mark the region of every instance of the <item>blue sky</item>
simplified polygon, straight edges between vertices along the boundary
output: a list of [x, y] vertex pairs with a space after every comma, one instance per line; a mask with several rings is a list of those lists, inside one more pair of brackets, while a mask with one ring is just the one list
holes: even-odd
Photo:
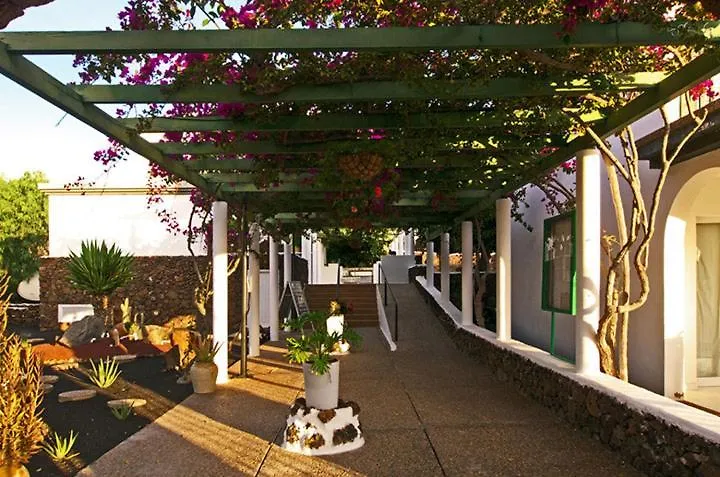
[[[99, 184], [144, 184], [147, 161], [135, 155], [126, 163], [121, 164], [107, 176], [102, 176], [102, 168], [92, 160], [92, 152], [105, 146], [106, 140], [103, 135], [53, 106], [6, 78], [0, 74], [0, 175], [9, 178], [17, 177], [27, 170], [42, 170], [52, 183], [67, 183], [81, 176], [91, 179], [100, 178]], [[5, 31], [102, 30], [107, 26], [117, 28], [117, 14], [126, 4], [126, 0], [56, 0], [48, 5], [27, 9], [25, 15], [11, 22]], [[77, 73], [72, 66], [72, 56], [38, 57], [29, 58], [57, 78], [65, 82], [78, 81]]]

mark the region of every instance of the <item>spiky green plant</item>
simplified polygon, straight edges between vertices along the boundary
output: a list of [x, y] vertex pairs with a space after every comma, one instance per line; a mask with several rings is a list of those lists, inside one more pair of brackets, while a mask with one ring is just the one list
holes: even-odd
[[289, 362], [298, 364], [309, 363], [313, 374], [322, 375], [328, 372], [331, 364], [335, 359], [331, 354], [336, 343], [346, 341], [354, 346], [361, 342], [361, 337], [349, 327], [345, 327], [342, 333], [329, 333], [327, 329], [327, 322], [328, 314], [321, 312], [309, 312], [290, 320], [286, 324], [291, 330], [301, 332], [299, 337], [288, 337], [286, 340], [288, 348], [287, 358]]
[[121, 373], [118, 362], [109, 357], [105, 360], [100, 360], [97, 365], [92, 359], [90, 362], [92, 369], [89, 373], [90, 380], [99, 387], [104, 389], [113, 385]]
[[110, 296], [119, 288], [128, 283], [132, 278], [132, 271], [133, 257], [125, 253], [113, 244], [110, 248], [103, 240], [99, 245], [94, 239], [93, 241], [82, 241], [79, 255], [71, 251], [67, 267], [71, 284], [80, 290], [84, 291], [93, 296], [95, 314], [102, 317], [107, 324], [107, 310]]
[[111, 408], [111, 412], [116, 419], [124, 421], [130, 417], [133, 413], [134, 401], [133, 403]]
[[191, 340], [191, 347], [195, 354], [195, 361], [200, 362], [207, 362], [205, 363], [213, 362], [215, 356], [221, 348], [221, 343], [214, 343], [212, 334], [204, 337], [201, 337], [197, 340]]
[[66, 438], [61, 437], [56, 433], [54, 433], [54, 439], [46, 443], [42, 447], [51, 458], [53, 461], [62, 461], [71, 459], [79, 455], [77, 452], [73, 452], [74, 445], [78, 435], [71, 430], [69, 436]]
[[7, 319], [7, 309], [9, 302], [7, 292], [9, 277], [0, 271], [0, 466], [17, 466], [27, 463], [32, 455], [39, 451], [47, 429], [41, 418], [41, 404], [43, 397], [41, 380], [42, 372], [42, 362], [32, 351], [30, 346], [12, 334], [6, 335]]

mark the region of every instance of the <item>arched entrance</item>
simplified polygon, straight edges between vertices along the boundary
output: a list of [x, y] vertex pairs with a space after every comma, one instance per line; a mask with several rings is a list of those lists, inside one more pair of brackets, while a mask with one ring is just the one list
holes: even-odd
[[664, 237], [664, 284], [665, 395], [670, 397], [705, 386], [720, 386], [720, 167], [704, 169], [694, 175], [681, 187], [672, 204], [667, 220]]

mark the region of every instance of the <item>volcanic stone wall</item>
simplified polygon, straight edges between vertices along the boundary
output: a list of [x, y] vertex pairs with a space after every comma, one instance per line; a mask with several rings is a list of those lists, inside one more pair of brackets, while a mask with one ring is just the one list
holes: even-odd
[[599, 390], [581, 384], [548, 368], [539, 365], [512, 351], [499, 347], [456, 326], [419, 282], [413, 279], [415, 284], [434, 311], [457, 347], [490, 367], [498, 380], [511, 383], [522, 394], [530, 397], [548, 407], [573, 425], [591, 434], [608, 446], [620, 453], [635, 467], [648, 475], [657, 476], [720, 476], [720, 446], [688, 431], [679, 428], [648, 413], [644, 413]]
[[[193, 262], [193, 258], [188, 256], [164, 257], [157, 257], [135, 257], [133, 267], [133, 278], [128, 285], [120, 289], [113, 295], [112, 302], [115, 320], [119, 321], [121, 315], [119, 305], [127, 296], [133, 309], [133, 313], [144, 312], [145, 324], [163, 324], [171, 318], [179, 315], [198, 314], [193, 302], [193, 292], [199, 283]], [[70, 283], [67, 270], [68, 258], [42, 258], [40, 269], [40, 301], [39, 320], [41, 327], [52, 328], [57, 326], [57, 304], [73, 304], [92, 303], [89, 295], [73, 287]], [[241, 304], [239, 299], [241, 291], [240, 274], [237, 272], [229, 277], [229, 306], [230, 330], [235, 331], [240, 320], [240, 312]], [[205, 272], [208, 261], [208, 257], [196, 257], [196, 261], [201, 273]], [[207, 305], [208, 320], [212, 315], [212, 297]]]

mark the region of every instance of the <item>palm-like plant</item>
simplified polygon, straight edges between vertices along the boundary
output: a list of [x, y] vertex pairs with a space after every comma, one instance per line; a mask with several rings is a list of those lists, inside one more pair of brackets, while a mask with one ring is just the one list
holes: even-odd
[[355, 346], [361, 341], [360, 334], [345, 326], [342, 333], [329, 333], [327, 329], [327, 322], [328, 314], [321, 312], [308, 312], [288, 321], [287, 325], [291, 330], [300, 332], [300, 338], [290, 337], [286, 340], [288, 347], [287, 357], [290, 362], [300, 364], [309, 363], [313, 374], [322, 375], [329, 371], [331, 362], [335, 359], [331, 354], [336, 343], [344, 340]]
[[130, 281], [132, 277], [133, 256], [125, 253], [113, 244], [110, 248], [103, 240], [100, 244], [95, 240], [87, 242], [82, 241], [80, 254], [70, 253], [68, 267], [71, 285], [92, 295], [95, 301], [93, 303], [95, 314], [106, 320], [106, 313], [110, 295]]

